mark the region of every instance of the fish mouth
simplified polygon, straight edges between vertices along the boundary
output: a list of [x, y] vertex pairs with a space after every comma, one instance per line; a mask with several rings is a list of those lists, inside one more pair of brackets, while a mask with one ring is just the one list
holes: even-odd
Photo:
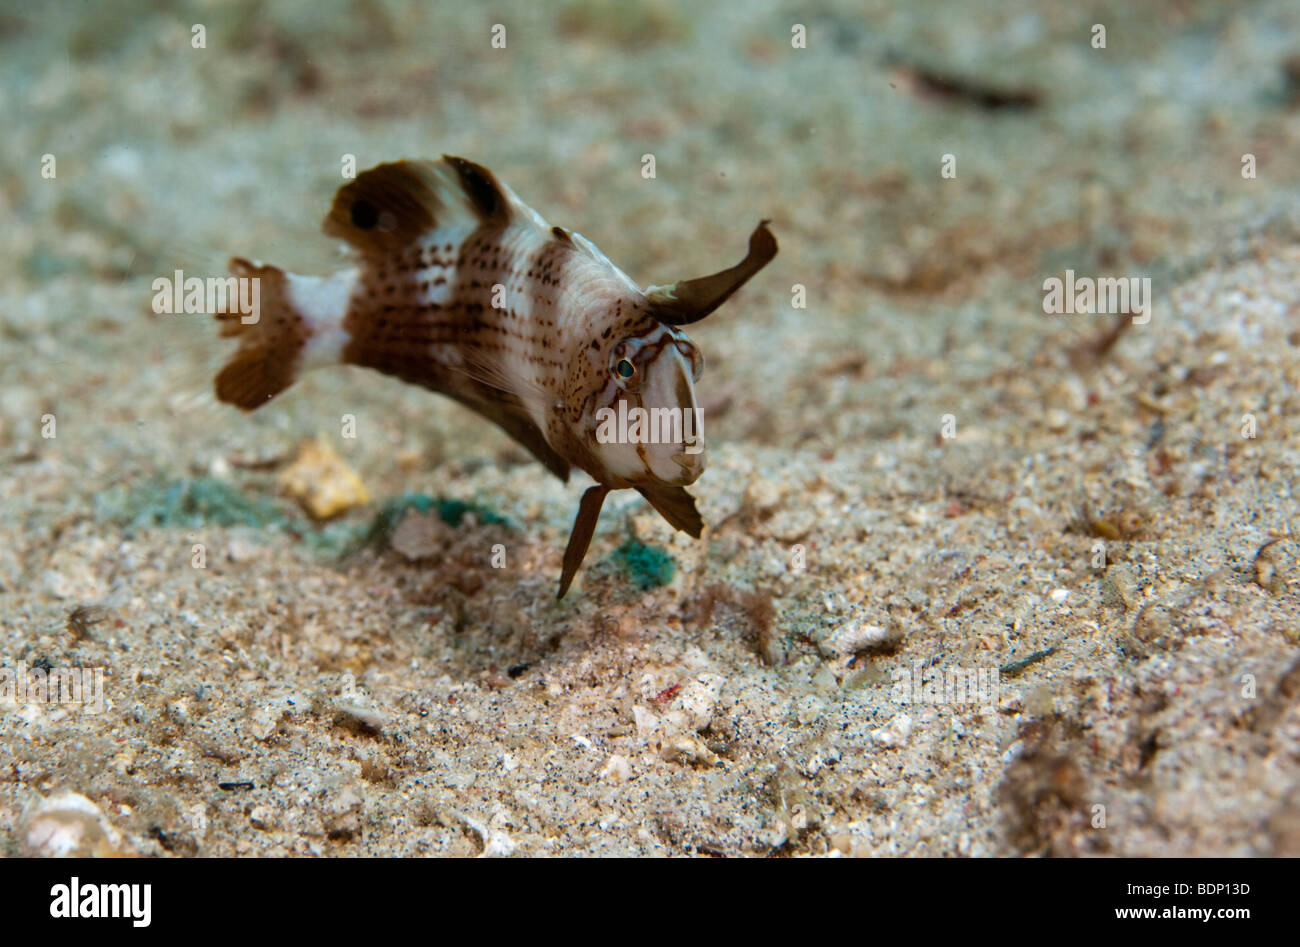
[[671, 460], [682, 470], [682, 479], [678, 482], [682, 485], [692, 484], [703, 473], [705, 466], [705, 454], [702, 444], [690, 451], [683, 451], [671, 456]]

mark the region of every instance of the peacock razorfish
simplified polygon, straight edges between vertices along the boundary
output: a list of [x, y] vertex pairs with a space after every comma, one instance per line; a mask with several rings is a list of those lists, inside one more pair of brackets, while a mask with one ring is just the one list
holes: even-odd
[[399, 161], [371, 168], [340, 188], [324, 221], [324, 232], [351, 245], [352, 265], [330, 276], [301, 276], [236, 257], [229, 262], [232, 275], [258, 281], [258, 312], [220, 311], [222, 335], [238, 337], [239, 347], [215, 379], [217, 398], [251, 412], [291, 385], [305, 370], [333, 363], [365, 366], [452, 398], [498, 425], [564, 482], [576, 466], [597, 481], [583, 495], [563, 559], [558, 597], [564, 597], [586, 554], [606, 496], [613, 489], [634, 488], [675, 528], [699, 539], [704, 523], [688, 490], [705, 469], [706, 453], [695, 390], [704, 358], [680, 327], [699, 321], [717, 308], [776, 255], [777, 244], [765, 220], [752, 232], [745, 260], [716, 274], [643, 290], [585, 237], [548, 224], [486, 168], [462, 158], [445, 156], [440, 160]]

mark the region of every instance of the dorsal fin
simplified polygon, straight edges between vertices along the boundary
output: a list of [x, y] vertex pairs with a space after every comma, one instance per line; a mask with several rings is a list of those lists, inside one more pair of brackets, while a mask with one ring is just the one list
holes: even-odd
[[322, 226], [325, 234], [346, 241], [366, 258], [381, 259], [406, 248], [426, 234], [442, 229], [496, 232], [517, 228], [535, 231], [537, 245], [551, 243], [569, 253], [584, 255], [633, 292], [640, 292], [636, 284], [584, 236], [550, 224], [485, 167], [469, 160], [449, 155], [439, 160], [406, 160], [375, 166], [339, 189]]
[[487, 168], [462, 158], [451, 156], [444, 156], [443, 160], [456, 172], [462, 192], [471, 202], [481, 222], [504, 227], [510, 222], [510, 214], [511, 195]]
[[344, 240], [364, 254], [387, 254], [401, 249], [432, 230], [461, 223], [471, 227], [486, 225], [499, 229], [508, 226], [518, 200], [486, 168], [461, 158], [446, 156], [438, 161], [401, 161], [375, 166], [339, 189], [322, 226], [325, 234]]
[[443, 197], [446, 187], [436, 163], [424, 161], [402, 161], [380, 165], [366, 171], [339, 189], [322, 226], [326, 234], [346, 241], [364, 253], [377, 252], [387, 253], [405, 246], [435, 227], [443, 211]]

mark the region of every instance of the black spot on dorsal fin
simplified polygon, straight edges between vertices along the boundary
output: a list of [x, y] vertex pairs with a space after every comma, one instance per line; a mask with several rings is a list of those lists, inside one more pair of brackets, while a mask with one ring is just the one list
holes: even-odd
[[379, 223], [379, 210], [365, 198], [359, 198], [352, 203], [350, 210], [351, 220], [354, 227], [361, 230], [370, 230]]
[[462, 190], [471, 203], [482, 222], [504, 226], [509, 220], [509, 201], [499, 182], [487, 168], [462, 158], [447, 155], [443, 158], [457, 174]]
[[558, 240], [564, 243], [572, 245], [573, 241], [568, 231], [561, 227], [557, 226], [553, 226], [551, 230], [553, 236]]
[[365, 253], [388, 253], [406, 246], [436, 226], [444, 203], [438, 192], [444, 186], [434, 161], [400, 161], [371, 168], [338, 190], [322, 227], [326, 234], [346, 241]]

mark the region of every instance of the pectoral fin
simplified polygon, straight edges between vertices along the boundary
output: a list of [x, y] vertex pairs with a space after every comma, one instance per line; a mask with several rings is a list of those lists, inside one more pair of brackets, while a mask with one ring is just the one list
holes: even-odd
[[777, 253], [777, 243], [767, 225], [771, 221], [763, 220], [751, 235], [747, 255], [739, 264], [709, 276], [677, 282], [666, 286], [654, 286], [646, 289], [646, 298], [652, 313], [659, 321], [676, 326], [686, 325], [699, 321], [716, 309], [769, 262]]
[[599, 484], [588, 489], [583, 495], [570, 538], [564, 554], [561, 580], [557, 599], [564, 597], [585, 557], [595, 530], [605, 498], [610, 491], [609, 487]]

